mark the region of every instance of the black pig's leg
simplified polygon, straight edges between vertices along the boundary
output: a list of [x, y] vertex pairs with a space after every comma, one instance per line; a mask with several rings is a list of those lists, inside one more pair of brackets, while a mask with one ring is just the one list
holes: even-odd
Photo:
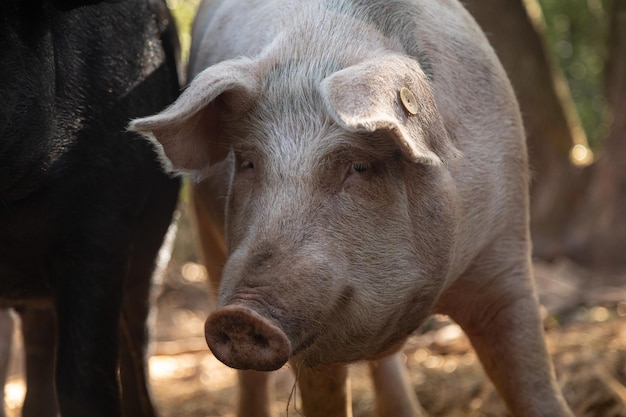
[[[14, 329], [14, 320], [9, 309], [0, 309], [0, 387], [4, 388], [8, 377], [10, 360], [12, 349], [12, 345]], [[6, 417], [6, 415], [4, 407], [0, 407], [0, 417]]]
[[116, 246], [103, 244], [99, 252], [88, 254], [84, 248], [79, 252], [82, 259], [100, 259], [100, 262], [83, 263], [81, 267], [72, 268], [63, 278], [57, 296], [58, 337], [56, 383], [60, 412], [65, 417], [120, 417], [120, 400], [117, 373], [119, 321], [125, 264], [123, 255], [114, 256], [110, 253], [103, 255]]
[[56, 417], [58, 412], [57, 404], [54, 389], [54, 375], [56, 332], [57, 327], [54, 309], [43, 309], [27, 308], [18, 310], [20, 315], [24, 342], [27, 390], [22, 411], [22, 417]]
[[150, 277], [147, 275], [147, 281], [138, 283], [133, 287], [125, 290], [121, 322], [120, 323], [120, 374], [122, 390], [122, 412], [125, 417], [152, 417], [156, 415], [149, 392], [149, 378], [146, 352], [149, 340], [149, 330], [146, 323], [150, 310]]
[[[148, 213], [142, 217], [132, 247], [131, 257], [124, 287], [124, 294], [120, 327], [121, 334], [120, 359], [120, 373], [122, 392], [122, 413], [124, 417], [153, 417], [157, 415], [152, 402], [149, 387], [149, 371], [147, 357], [151, 324], [149, 320], [153, 298], [153, 275], [159, 252], [171, 221], [177, 200], [178, 180], [163, 178], [156, 188], [161, 192], [151, 194], [151, 198], [146, 205], [149, 209]], [[173, 230], [164, 250], [171, 250]], [[157, 292], [161, 276], [156, 276], [154, 285]], [[157, 271], [158, 275], [163, 271]]]

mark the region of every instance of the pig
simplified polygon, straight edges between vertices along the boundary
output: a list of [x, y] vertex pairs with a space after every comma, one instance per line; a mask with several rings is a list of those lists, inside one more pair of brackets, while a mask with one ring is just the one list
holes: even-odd
[[[156, 113], [174, 100], [179, 92], [177, 59], [178, 40], [171, 16], [163, 0], [119, 1], [46, 0], [33, 2], [6, 0], [0, 2], [0, 200], [0, 308], [13, 308], [21, 315], [26, 355], [27, 393], [22, 416], [117, 417], [123, 415], [150, 417], [156, 415], [148, 393], [145, 361], [150, 288], [156, 258], [176, 205], [180, 180], [164, 173], [151, 145], [124, 129], [130, 119]], [[123, 395], [120, 400], [118, 362]], [[3, 334], [7, 339], [12, 332], [9, 326]]]
[[[276, 370], [289, 361], [299, 377], [305, 416], [348, 416], [345, 364], [371, 360], [378, 399], [393, 394], [383, 381], [407, 385], [394, 354], [427, 317], [434, 313], [447, 314], [463, 328], [512, 415], [519, 417], [572, 416], [557, 385], [544, 340], [530, 258], [527, 152], [518, 105], [506, 75], [478, 25], [457, 0], [428, 1], [424, 0], [210, 1], [204, 1], [195, 21], [189, 73], [193, 80], [174, 104], [158, 114], [132, 121], [130, 129], [144, 134], [155, 145], [167, 170], [195, 179], [200, 217], [218, 238], [223, 229], [224, 245], [204, 254], [220, 277], [217, 307], [206, 320], [205, 333], [209, 349], [226, 365], [251, 372]], [[380, 415], [413, 415], [416, 407], [397, 413], [381, 406]], [[225, 183], [225, 200], [220, 193], [206, 195]], [[220, 200], [224, 200], [223, 225], [218, 214]]]

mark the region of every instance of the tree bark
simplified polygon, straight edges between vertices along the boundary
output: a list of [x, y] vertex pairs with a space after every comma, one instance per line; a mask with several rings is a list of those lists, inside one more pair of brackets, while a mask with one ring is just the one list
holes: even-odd
[[567, 235], [568, 255], [577, 261], [591, 267], [612, 270], [626, 268], [626, 80], [626, 0], [614, 0], [611, 12], [611, 29], [609, 37], [609, 57], [606, 68], [605, 77], [607, 100], [612, 112], [613, 118], [610, 130], [596, 163], [589, 167], [589, 183], [582, 201], [576, 208], [574, 220]]
[[531, 229], [536, 256], [548, 258], [560, 255], [563, 251], [561, 238], [569, 222], [570, 207], [581, 194], [581, 169], [570, 162], [570, 151], [575, 144], [587, 145], [586, 137], [574, 107], [565, 78], [556, 64], [551, 61], [541, 35], [543, 20], [540, 7], [535, 0], [526, 2], [532, 6], [532, 20], [522, 0], [512, 1], [490, 0], [466, 0], [464, 4], [485, 32], [507, 72], [518, 98], [526, 130], [532, 179], [531, 192]]

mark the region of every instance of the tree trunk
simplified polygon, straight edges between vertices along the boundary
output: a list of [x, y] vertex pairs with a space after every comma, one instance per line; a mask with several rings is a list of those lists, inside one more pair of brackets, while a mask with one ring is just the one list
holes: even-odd
[[575, 217], [567, 236], [570, 257], [588, 266], [605, 269], [623, 269], [626, 265], [626, 79], [626, 0], [614, 0], [610, 16], [612, 20], [609, 41], [609, 59], [607, 63], [605, 76], [608, 103], [612, 111], [613, 119], [610, 130], [596, 163], [589, 167], [590, 177], [584, 198], [576, 208]]
[[574, 145], [587, 146], [586, 136], [574, 107], [565, 78], [557, 65], [550, 60], [540, 33], [543, 28], [543, 18], [537, 0], [527, 1], [531, 14], [527, 12], [522, 0], [513, 1], [491, 0], [466, 0], [464, 4], [486, 33], [510, 78], [519, 102], [527, 134], [532, 179], [531, 198], [531, 229], [536, 256], [545, 257], [557, 256], [562, 253], [561, 237], [568, 223], [571, 204], [581, 195], [581, 169], [571, 163], [569, 155]]

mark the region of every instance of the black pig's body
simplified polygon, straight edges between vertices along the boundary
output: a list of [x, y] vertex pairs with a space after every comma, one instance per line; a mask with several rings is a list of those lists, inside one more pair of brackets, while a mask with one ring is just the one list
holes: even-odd
[[[119, 416], [120, 407], [116, 376], [119, 323], [128, 328], [142, 328], [148, 306], [149, 284], [157, 252], [171, 219], [179, 183], [161, 172], [150, 145], [124, 130], [129, 119], [158, 111], [175, 99], [179, 90], [176, 67], [176, 34], [164, 2], [150, 1], [105, 2], [85, 5], [64, 2], [3, 0], [0, 7], [0, 305], [28, 310], [52, 305], [57, 316], [58, 331], [56, 387], [62, 416]], [[124, 340], [124, 348], [141, 349], [143, 331]]]

